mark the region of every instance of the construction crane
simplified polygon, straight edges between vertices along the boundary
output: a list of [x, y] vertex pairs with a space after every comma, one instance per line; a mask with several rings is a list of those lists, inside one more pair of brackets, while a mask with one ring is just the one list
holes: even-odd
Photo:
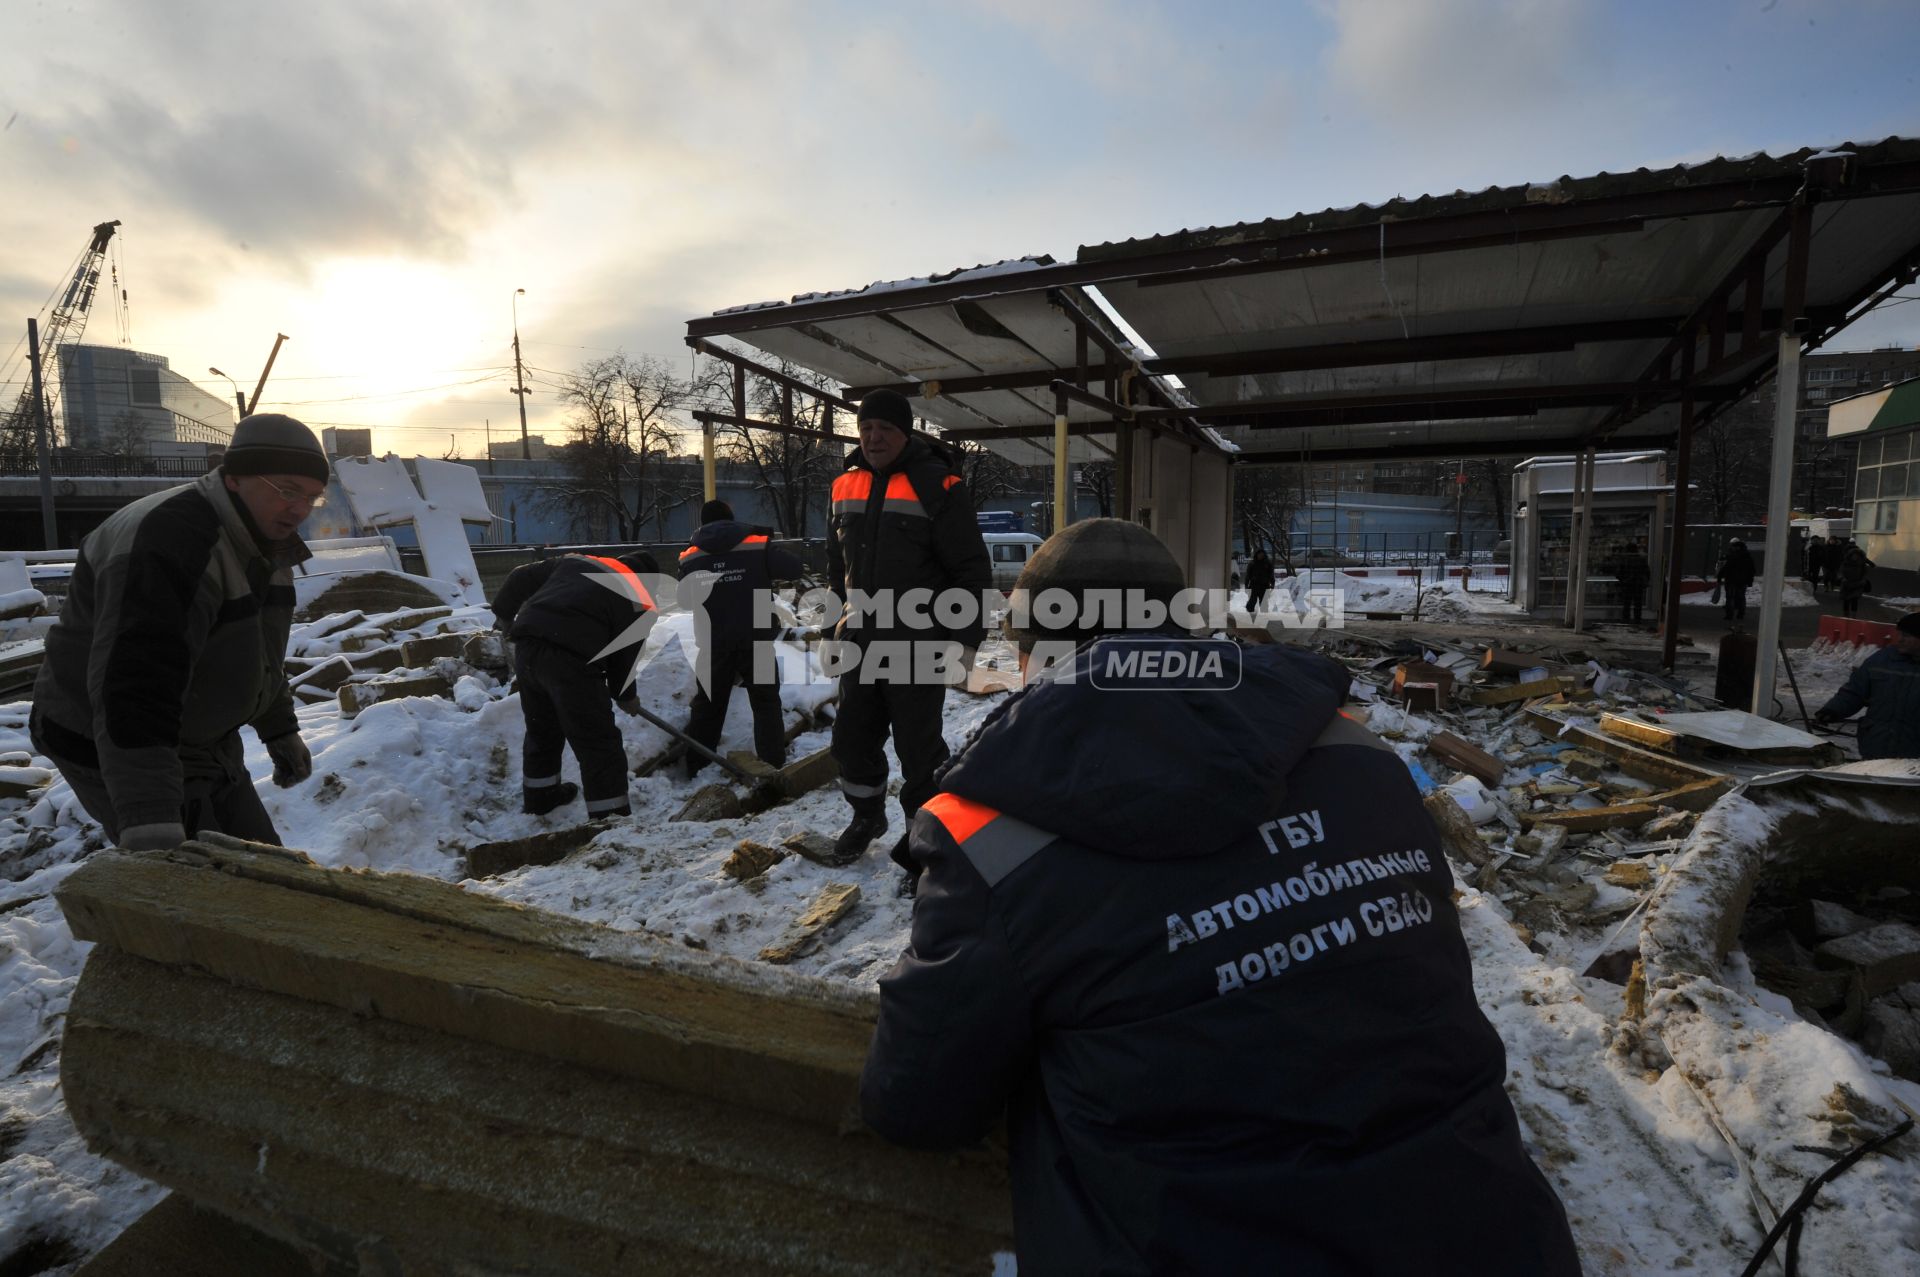
[[[40, 351], [50, 442], [54, 431], [53, 406], [57, 396], [51, 371], [58, 367], [58, 355], [61, 345], [80, 339], [92, 305], [109, 244], [121, 221], [115, 220], [95, 225], [89, 244], [81, 254], [63, 290], [59, 291], [50, 316], [39, 330]], [[32, 458], [35, 448], [36, 408], [31, 377], [22, 376], [22, 390], [0, 429], [0, 454], [11, 459]]]

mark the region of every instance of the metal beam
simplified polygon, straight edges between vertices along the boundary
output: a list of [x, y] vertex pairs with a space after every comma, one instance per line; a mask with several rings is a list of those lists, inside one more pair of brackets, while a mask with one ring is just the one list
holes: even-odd
[[[726, 336], [803, 322], [814, 323], [1015, 294], [1108, 283], [1244, 263], [1253, 270], [1292, 258], [1337, 253], [1378, 253], [1383, 222], [1380, 210], [1365, 210], [1375, 215], [1348, 226], [1312, 230], [1304, 219], [1290, 219], [1281, 226], [1305, 223], [1297, 230], [1242, 228], [1234, 241], [1125, 253], [1126, 244], [1107, 256], [913, 288], [895, 288], [707, 316], [688, 320], [688, 337]], [[1455, 242], [1543, 231], [1551, 227], [1584, 226], [1590, 234], [1605, 234], [1625, 221], [1750, 212], [1756, 208], [1786, 203], [1801, 186], [1801, 175], [1792, 173], [1562, 203], [1521, 203], [1392, 222], [1388, 243], [1445, 252]]]
[[704, 426], [731, 426], [823, 440], [857, 447], [859, 441], [857, 437], [842, 436], [826, 431], [751, 418], [736, 414], [715, 413], [703, 410], [694, 410], [689, 414]]
[[766, 380], [791, 390], [796, 390], [829, 403], [852, 410], [858, 409], [856, 403], [837, 396], [831, 391], [810, 384], [739, 354], [720, 347], [704, 339], [688, 337], [685, 344], [697, 351], [730, 363], [737, 369], [745, 369]]
[[[1677, 383], [1646, 383], [1624, 382], [1563, 385], [1546, 383], [1438, 389], [1414, 387], [1406, 389], [1344, 396], [1297, 396], [1276, 400], [1213, 404], [1180, 409], [1178, 415], [1204, 419], [1245, 416], [1258, 417], [1351, 408], [1359, 409], [1519, 403], [1541, 408], [1556, 406], [1609, 406], [1628, 396], [1664, 402], [1681, 391]], [[1146, 409], [1135, 413], [1138, 420], [1151, 420], [1176, 415], [1165, 410]], [[1716, 392], [1709, 390], [1700, 393], [1712, 398]]]
[[[1586, 443], [1581, 435], [1567, 435], [1492, 442], [1450, 442], [1386, 445], [1375, 448], [1350, 447], [1334, 449], [1315, 447], [1308, 458], [1297, 453], [1266, 452], [1244, 448], [1235, 458], [1236, 465], [1288, 465], [1357, 462], [1468, 459], [1564, 455], [1578, 452]], [[1631, 446], [1652, 451], [1671, 446], [1671, 434], [1632, 439]]]

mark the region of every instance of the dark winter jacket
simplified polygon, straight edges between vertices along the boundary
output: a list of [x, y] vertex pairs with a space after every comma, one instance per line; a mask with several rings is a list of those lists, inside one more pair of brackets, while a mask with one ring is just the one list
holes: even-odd
[[773, 636], [772, 612], [768, 604], [773, 581], [796, 579], [805, 573], [805, 565], [795, 555], [772, 546], [766, 531], [732, 520], [707, 523], [695, 532], [690, 546], [679, 555], [680, 601], [695, 608], [702, 649], [710, 640], [723, 645], [743, 644]]
[[983, 638], [985, 617], [979, 599], [992, 583], [991, 566], [970, 499], [955, 468], [916, 433], [910, 436], [899, 457], [885, 473], [877, 475], [857, 448], [831, 489], [829, 571], [834, 590], [845, 600], [853, 589], [872, 595], [889, 590], [896, 602], [908, 590], [961, 590], [972, 598], [965, 623], [953, 627], [911, 628], [896, 614], [892, 627], [876, 626], [872, 618], [843, 617], [838, 635], [854, 642], [886, 637], [905, 639], [953, 639], [966, 648], [977, 648]]
[[1273, 588], [1275, 577], [1274, 567], [1269, 558], [1262, 552], [1255, 555], [1248, 565], [1247, 574], [1247, 586], [1250, 598], [1256, 599]]
[[262, 740], [277, 739], [298, 729], [284, 666], [294, 601], [291, 568], [311, 555], [297, 537], [271, 546], [265, 543], [217, 469], [191, 484], [146, 496], [113, 514], [83, 541], [60, 620], [47, 635], [44, 661], [34, 689], [34, 733], [52, 756], [101, 771], [120, 828], [180, 821], [186, 780], [240, 781], [247, 778], [237, 729], [250, 724]]
[[1865, 706], [1868, 711], [1859, 729], [1858, 744], [1861, 758], [1920, 758], [1920, 660], [1902, 654], [1890, 646], [1876, 652], [1855, 668], [1845, 685], [1818, 711], [1822, 717], [1847, 718]]
[[508, 576], [492, 605], [497, 627], [515, 640], [530, 639], [555, 645], [603, 668], [610, 695], [621, 696], [640, 653], [641, 644], [656, 618], [654, 599], [641, 579], [618, 559], [569, 554], [518, 566]]
[[[1094, 686], [1089, 674], [1123, 644], [1107, 638], [1081, 648], [1071, 682], [1046, 677], [1008, 700], [951, 766], [912, 826], [911, 853], [923, 864], [908, 951], [881, 984], [881, 1013], [861, 1084], [863, 1117], [891, 1140], [935, 1149], [968, 1144], [1007, 1115], [1018, 1260], [1022, 1273], [1379, 1274], [1477, 1272], [1553, 1277], [1578, 1272], [1563, 1209], [1523, 1150], [1503, 1084], [1504, 1048], [1478, 1006], [1438, 837], [1404, 765], [1380, 740], [1337, 712], [1349, 679], [1331, 660], [1283, 646], [1244, 649], [1244, 677], [1233, 692], [1113, 691]], [[1172, 651], [1193, 645], [1171, 636], [1153, 641]]]
[[1756, 573], [1754, 561], [1746, 546], [1730, 547], [1723, 555], [1715, 578], [1730, 590], [1740, 591], [1749, 588], [1753, 583]]
[[1651, 578], [1651, 568], [1645, 556], [1632, 551], [1623, 551], [1612, 560], [1611, 569], [1621, 589], [1630, 594], [1644, 591]]
[[1870, 583], [1868, 573], [1874, 564], [1857, 545], [1844, 549], [1837, 571], [1837, 577], [1843, 597], [1859, 597], [1868, 591]]

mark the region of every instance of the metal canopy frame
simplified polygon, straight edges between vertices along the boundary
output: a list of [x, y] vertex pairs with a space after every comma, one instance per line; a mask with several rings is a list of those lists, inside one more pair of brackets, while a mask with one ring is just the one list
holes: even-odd
[[[1920, 139], [1890, 140], [1404, 200], [1079, 248], [1071, 263], [1036, 257], [935, 277], [726, 311], [688, 321], [688, 344], [739, 361], [712, 341], [725, 336], [840, 379], [842, 406], [883, 385], [917, 398], [922, 414], [955, 435], [1054, 459], [1057, 501], [1069, 458], [1084, 459], [1095, 442], [1127, 458], [1136, 428], [1169, 434], [1199, 448], [1236, 450], [1236, 460], [1395, 460], [1679, 445], [1675, 523], [1684, 527], [1687, 447], [1693, 433], [1896, 289], [1920, 275]], [[1771, 524], [1760, 655], [1768, 696], [1786, 513], [1784, 494]], [[1791, 467], [1791, 395], [1782, 395], [1787, 433], [1776, 440], [1775, 490]], [[1209, 426], [1245, 426], [1228, 446]], [[1677, 555], [1665, 615], [1677, 615]], [[1130, 345], [1110, 311], [1153, 350]]]

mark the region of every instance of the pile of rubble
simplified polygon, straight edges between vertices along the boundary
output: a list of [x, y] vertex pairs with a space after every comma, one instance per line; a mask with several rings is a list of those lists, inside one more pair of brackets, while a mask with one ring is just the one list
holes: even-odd
[[1389, 642], [1351, 633], [1323, 640], [1321, 647], [1349, 667], [1365, 724], [1392, 744], [1407, 764], [1464, 880], [1502, 900], [1535, 950], [1624, 983], [1628, 961], [1607, 961], [1606, 941], [1594, 952], [1596, 929], [1615, 928], [1639, 909], [1703, 812], [1761, 763], [1840, 761], [1833, 747], [1805, 734], [1754, 720], [1777, 735], [1763, 735], [1761, 749], [1739, 749], [1696, 738], [1693, 723], [1753, 717], [1715, 708], [1682, 680], [1602, 663], [1603, 645], [1575, 651], [1548, 643], [1446, 647], [1411, 635]]

